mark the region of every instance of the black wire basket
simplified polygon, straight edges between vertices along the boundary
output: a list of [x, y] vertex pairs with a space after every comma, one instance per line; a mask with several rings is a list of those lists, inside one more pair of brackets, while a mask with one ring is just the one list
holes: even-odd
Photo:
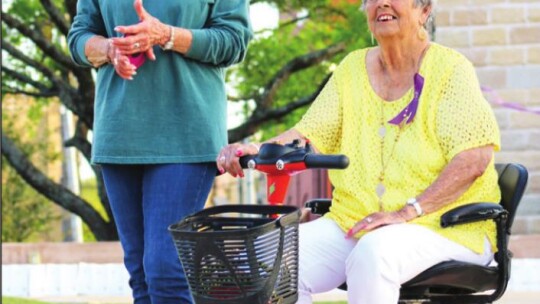
[[198, 304], [236, 303], [263, 304], [274, 303], [285, 304], [297, 302], [298, 272], [298, 227], [300, 212], [296, 207], [286, 206], [246, 205], [225, 205], [206, 209], [189, 216], [169, 228], [186, 275], [194, 301]]

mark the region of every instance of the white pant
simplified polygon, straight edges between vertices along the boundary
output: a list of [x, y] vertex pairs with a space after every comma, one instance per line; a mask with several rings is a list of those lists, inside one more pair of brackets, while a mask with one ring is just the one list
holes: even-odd
[[311, 294], [329, 291], [337, 287], [346, 281], [348, 285], [348, 304], [394, 304], [398, 303], [400, 286], [428, 268], [443, 261], [456, 260], [485, 265], [489, 264], [493, 256], [489, 243], [486, 238], [485, 253], [480, 255], [463, 246], [451, 241], [424, 227], [412, 224], [397, 224], [381, 227], [363, 236], [360, 240], [352, 238], [346, 239], [345, 234], [332, 219], [321, 218], [299, 226], [299, 299], [297, 303], [312, 303]]

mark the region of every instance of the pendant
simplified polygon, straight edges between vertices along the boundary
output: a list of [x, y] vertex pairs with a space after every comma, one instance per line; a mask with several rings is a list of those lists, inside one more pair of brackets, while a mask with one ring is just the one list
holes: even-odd
[[379, 198], [381, 198], [384, 194], [386, 190], [384, 185], [381, 183], [379, 183], [376, 188], [376, 192]]
[[380, 127], [378, 132], [380, 137], [384, 137], [386, 134], [386, 127], [384, 126], [382, 126]]

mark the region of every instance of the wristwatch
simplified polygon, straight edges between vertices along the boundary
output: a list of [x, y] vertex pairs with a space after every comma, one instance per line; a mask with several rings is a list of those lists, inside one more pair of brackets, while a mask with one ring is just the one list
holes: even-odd
[[415, 197], [408, 199], [406, 202], [407, 205], [409, 205], [413, 206], [416, 211], [417, 215], [418, 216], [422, 216], [424, 213], [419, 203]]
[[170, 37], [168, 41], [161, 47], [163, 51], [164, 50], [167, 51], [172, 49], [174, 45], [174, 35], [175, 33], [174, 28], [173, 26], [169, 26], [170, 30]]

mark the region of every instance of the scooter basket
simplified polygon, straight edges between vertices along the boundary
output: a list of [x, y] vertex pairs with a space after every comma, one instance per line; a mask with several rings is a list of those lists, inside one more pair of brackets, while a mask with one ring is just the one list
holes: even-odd
[[169, 228], [186, 275], [194, 301], [198, 304], [237, 303], [261, 304], [276, 303], [293, 303], [297, 302], [298, 270], [298, 227], [300, 212], [297, 208], [289, 206], [243, 205], [225, 205], [206, 209], [187, 217]]

